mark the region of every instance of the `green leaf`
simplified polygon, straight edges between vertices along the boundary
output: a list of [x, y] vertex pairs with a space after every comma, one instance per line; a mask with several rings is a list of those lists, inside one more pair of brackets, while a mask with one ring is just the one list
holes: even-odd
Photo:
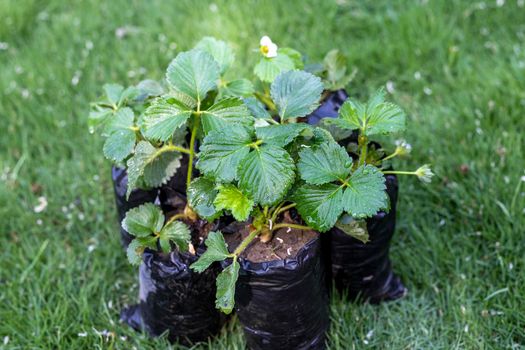
[[252, 82], [246, 79], [239, 79], [227, 82], [223, 87], [225, 96], [246, 97], [253, 95], [254, 91], [254, 87]]
[[336, 141], [340, 141], [348, 138], [352, 136], [353, 131], [352, 130], [340, 128], [340, 127], [333, 123], [327, 122], [327, 120], [331, 120], [333, 118], [324, 118], [319, 121], [318, 126], [319, 127], [326, 130], [331, 134], [333, 139]]
[[230, 66], [231, 66], [235, 58], [234, 53], [230, 45], [225, 42], [212, 37], [205, 37], [199, 41], [200, 42], [196, 45], [195, 49], [205, 51], [212, 55], [219, 66], [221, 76]]
[[313, 140], [316, 145], [319, 145], [325, 142], [330, 142], [335, 143], [335, 140], [332, 135], [329, 131], [325, 129], [320, 127], [316, 127], [313, 132]]
[[324, 232], [332, 228], [343, 211], [343, 191], [341, 186], [330, 184], [325, 184], [320, 186], [305, 184], [297, 190], [294, 196], [294, 200], [297, 205], [297, 209], [303, 220], [311, 227], [321, 232]]
[[236, 259], [234, 259], [231, 265], [225, 268], [218, 276], [216, 282], [217, 287], [216, 298], [216, 307], [226, 314], [230, 314], [234, 308], [235, 300], [235, 293], [236, 283], [238, 278], [240, 266]]
[[268, 119], [272, 117], [271, 116], [267, 109], [265, 108], [264, 104], [254, 97], [244, 98], [244, 102], [247, 107], [252, 115], [256, 118]]
[[366, 221], [362, 220], [356, 220], [351, 216], [347, 214], [343, 214], [337, 222], [335, 226], [342, 231], [350, 236], [355, 238], [363, 243], [367, 243], [369, 240], [369, 235]]
[[214, 262], [222, 261], [229, 257], [230, 253], [228, 251], [227, 245], [221, 232], [219, 231], [213, 231], [209, 233], [205, 243], [207, 250], [201, 255], [199, 259], [190, 266], [194, 271], [199, 272], [203, 272]]
[[257, 148], [246, 156], [240, 163], [238, 171], [239, 181], [239, 187], [242, 191], [251, 195], [255, 202], [262, 205], [270, 205], [276, 202], [284, 196], [292, 184], [295, 177], [295, 165], [290, 155], [282, 148], [268, 144]]
[[402, 131], [405, 129], [406, 118], [404, 113], [399, 106], [384, 101], [384, 91], [380, 88], [372, 97], [368, 103], [366, 111], [367, 117], [367, 123], [365, 133], [368, 136], [378, 134], [387, 134]]
[[132, 240], [128, 246], [126, 251], [128, 260], [132, 265], [139, 265], [141, 261], [142, 255], [145, 249], [148, 248], [152, 249], [156, 249], [156, 237], [146, 237], [136, 238]]
[[287, 56], [292, 60], [294, 64], [294, 68], [302, 70], [304, 67], [304, 63], [302, 59], [302, 54], [296, 50], [291, 48], [286, 47], [284, 48], [279, 48], [279, 54], [282, 54]]
[[174, 89], [183, 93], [198, 101], [202, 101], [209, 91], [216, 88], [216, 82], [219, 78], [219, 67], [214, 58], [207, 52], [199, 50], [194, 50], [181, 53], [170, 63], [167, 70], [166, 77], [168, 82]]
[[131, 234], [137, 237], [145, 237], [155, 233], [160, 232], [164, 224], [165, 218], [160, 208], [151, 203], [147, 203], [129, 210], [122, 222], [122, 228]]
[[334, 124], [339, 127], [343, 129], [356, 130], [358, 129], [363, 130], [366, 126], [366, 106], [357, 101], [352, 101], [348, 99], [344, 102], [339, 111], [338, 118], [326, 120], [326, 123], [330, 124]]
[[310, 113], [317, 107], [323, 90], [323, 86], [319, 78], [309, 73], [302, 71], [289, 71], [279, 75], [271, 85], [271, 96], [277, 107], [279, 115], [282, 121], [289, 118], [301, 117]]
[[123, 129], [112, 133], [106, 140], [103, 147], [103, 152], [106, 158], [119, 162], [123, 161], [126, 158], [132, 153], [135, 146], [136, 138], [135, 132], [129, 129]]
[[141, 257], [143, 252], [145, 248], [137, 239], [133, 239], [128, 246], [126, 251], [128, 260], [130, 264], [135, 265], [139, 265], [141, 261]]
[[191, 234], [190, 230], [186, 224], [180, 221], [173, 221], [163, 227], [159, 234], [159, 239], [162, 250], [167, 253], [171, 251], [171, 247], [170, 242], [173, 242], [177, 247], [180, 252], [184, 252], [188, 250], [188, 246], [191, 239]]
[[345, 76], [347, 69], [347, 60], [344, 54], [342, 54], [338, 49], [333, 49], [327, 53], [323, 61], [326, 71], [327, 76], [326, 77], [328, 81], [334, 84], [339, 80]]
[[325, 87], [332, 91], [338, 90], [344, 88], [354, 77], [356, 70], [348, 75], [347, 73], [347, 61], [346, 56], [336, 49], [334, 49], [327, 53], [324, 59], [324, 64], [326, 75], [326, 80]]
[[211, 221], [220, 216], [221, 212], [216, 209], [213, 203], [216, 197], [218, 192], [213, 181], [203, 177], [199, 177], [192, 181], [187, 191], [188, 200], [190, 205], [197, 213], [201, 217], [209, 221]]
[[219, 191], [214, 201], [214, 204], [217, 210], [221, 210], [225, 209], [230, 211], [236, 220], [241, 222], [247, 220], [252, 209], [254, 204], [254, 202], [243, 193], [234, 185], [227, 184], [219, 186]]
[[339, 117], [335, 119], [327, 120], [327, 122], [332, 123], [344, 129], [349, 129], [353, 130], [358, 129], [367, 136], [378, 134], [386, 134], [401, 131], [405, 129], [405, 114], [398, 106], [384, 101], [384, 92], [379, 89], [370, 99], [366, 105], [360, 103], [356, 101], [347, 100], [342, 106], [339, 112]]
[[197, 165], [198, 169], [205, 174], [213, 177], [225, 182], [230, 182], [237, 178], [237, 169], [240, 162], [249, 153], [250, 149], [248, 146], [252, 141], [252, 137], [247, 130], [241, 127], [232, 125], [227, 131], [211, 131], [204, 139]]
[[253, 123], [253, 119], [250, 114], [249, 111], [241, 99], [234, 97], [230, 97], [221, 100], [216, 103], [207, 110], [202, 112], [201, 119], [204, 133], [207, 134], [211, 131], [216, 130], [220, 130], [229, 125], [235, 124], [248, 126]]
[[135, 145], [136, 139], [135, 133], [132, 129], [134, 122], [134, 114], [132, 110], [126, 107], [118, 110], [113, 117], [107, 118], [104, 134], [109, 136], [105, 142], [103, 149], [104, 154], [106, 158], [119, 162], [123, 160], [132, 153]]
[[164, 89], [162, 85], [158, 82], [154, 80], [149, 79], [145, 79], [145, 80], [139, 82], [136, 87], [138, 89], [139, 93], [138, 99], [143, 100], [149, 97], [162, 95], [164, 93]]
[[348, 182], [349, 186], [344, 190], [343, 201], [344, 210], [350, 214], [355, 218], [363, 218], [373, 216], [380, 210], [388, 207], [388, 197], [386, 191], [385, 179], [381, 171], [375, 167], [370, 165], [365, 165], [360, 167], [353, 173]]
[[181, 164], [180, 160], [182, 156], [178, 151], [165, 151], [161, 149], [150, 158], [144, 168], [143, 176], [145, 184], [150, 187], [158, 187], [166, 183], [174, 175]]
[[344, 181], [349, 175], [352, 164], [352, 160], [344, 148], [333, 142], [326, 142], [315, 148], [304, 148], [299, 154], [300, 158], [297, 166], [302, 179], [311, 184], [315, 184], [319, 185], [339, 180]]
[[272, 58], [263, 57], [254, 68], [254, 73], [261, 81], [272, 83], [280, 73], [288, 71], [294, 69], [295, 65], [293, 60], [287, 55], [278, 53], [276, 57]]
[[134, 86], [130, 86], [123, 91], [118, 102], [118, 106], [122, 106], [126, 103], [134, 101], [140, 95], [140, 91]]
[[88, 121], [88, 125], [92, 134], [95, 128], [101, 127], [107, 123], [110, 118], [114, 115], [113, 109], [104, 107], [98, 105], [94, 105], [92, 110], [90, 111]]
[[108, 100], [112, 105], [117, 106], [120, 100], [121, 95], [124, 90], [123, 86], [122, 86], [118, 84], [105, 84], [103, 87], [104, 90], [108, 99]]
[[140, 177], [143, 175], [144, 183], [151, 187], [157, 187], [169, 180], [175, 173], [180, 164], [181, 153], [172, 150], [167, 146], [156, 148], [146, 141], [140, 141], [135, 148], [135, 154], [127, 161], [128, 171], [128, 182], [127, 197], [137, 185]]
[[280, 147], [284, 147], [290, 143], [304, 131], [311, 128], [308, 124], [300, 123], [290, 123], [291, 124], [268, 125], [270, 126], [260, 127], [256, 128], [256, 132], [257, 138], [262, 140], [266, 143], [275, 145]]
[[133, 126], [134, 122], [134, 114], [130, 107], [126, 107], [121, 109], [120, 109], [115, 113], [114, 117], [109, 119], [106, 125], [104, 132], [107, 135], [111, 135], [111, 133], [122, 130], [129, 130]]
[[172, 137], [176, 129], [184, 125], [190, 117], [192, 113], [184, 104], [178, 101], [171, 103], [165, 98], [158, 98], [145, 110], [142, 122], [143, 122], [144, 136], [148, 139], [158, 141], [167, 141]]

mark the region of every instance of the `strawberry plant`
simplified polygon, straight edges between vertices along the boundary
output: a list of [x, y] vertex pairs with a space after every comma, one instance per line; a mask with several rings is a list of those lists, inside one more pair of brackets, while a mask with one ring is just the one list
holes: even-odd
[[[206, 36], [191, 51], [181, 52], [169, 65], [166, 72], [166, 87], [150, 81], [125, 89], [117, 85], [105, 85], [106, 98], [92, 105], [90, 124], [94, 131], [97, 126], [106, 138], [103, 151], [106, 157], [127, 168], [128, 181], [127, 196], [134, 188], [145, 187], [154, 188], [163, 185], [174, 176], [185, 176], [188, 189], [192, 180], [194, 160], [197, 156], [198, 143], [210, 132], [223, 129], [228, 125], [251, 126], [254, 120], [241, 97], [251, 95], [253, 91], [252, 83], [245, 79], [229, 79], [227, 73], [234, 60], [234, 53], [226, 43]], [[169, 250], [171, 239], [182, 252], [188, 248], [188, 244], [182, 244], [182, 238], [189, 229], [182, 222], [172, 221], [179, 219], [194, 221], [199, 217], [190, 205], [170, 219], [163, 228], [164, 217], [161, 211], [150, 205], [144, 205], [130, 211], [123, 222], [123, 227], [136, 237], [128, 249], [128, 255], [132, 263], [138, 262], [136, 256], [146, 248], [154, 248], [159, 243], [163, 251]], [[188, 155], [188, 165], [183, 174], [179, 173], [182, 154]], [[129, 226], [127, 222], [145, 220], [142, 224], [142, 231], [135, 230], [136, 226]], [[205, 179], [196, 179], [195, 184], [203, 183]], [[211, 218], [204, 213], [202, 217]]]

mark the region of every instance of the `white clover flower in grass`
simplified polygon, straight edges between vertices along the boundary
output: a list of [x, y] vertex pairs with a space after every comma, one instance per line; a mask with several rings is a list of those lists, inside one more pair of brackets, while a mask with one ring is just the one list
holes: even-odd
[[277, 52], [278, 46], [274, 43], [272, 41], [268, 36], [263, 36], [260, 40], [260, 50], [263, 55], [268, 58], [273, 58], [277, 56]]
[[430, 166], [427, 163], [416, 170], [415, 174], [419, 179], [421, 181], [426, 183], [430, 183], [432, 178], [434, 175], [431, 170]]
[[402, 156], [410, 154], [412, 146], [404, 140], [402, 139], [395, 141], [396, 147], [395, 153], [400, 156]]

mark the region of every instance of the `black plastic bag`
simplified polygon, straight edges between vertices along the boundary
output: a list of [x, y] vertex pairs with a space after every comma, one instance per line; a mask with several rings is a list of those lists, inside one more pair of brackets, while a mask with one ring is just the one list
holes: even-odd
[[241, 266], [236, 291], [236, 311], [243, 328], [249, 349], [285, 350], [300, 349], [326, 349], [326, 332], [329, 327], [329, 313], [328, 296], [325, 280], [325, 269], [321, 257], [321, 244], [319, 237], [312, 240], [300, 249], [296, 257], [266, 262], [254, 263], [241, 258], [239, 261]]
[[390, 199], [391, 207], [388, 213], [382, 211], [367, 220], [367, 227], [369, 235], [369, 242], [364, 243], [352, 237], [335, 227], [329, 233], [329, 254], [331, 261], [331, 273], [336, 286], [341, 291], [346, 290], [351, 300], [359, 297], [372, 303], [376, 303], [398, 299], [406, 295], [407, 290], [397, 276], [393, 273], [389, 255], [390, 242], [395, 230], [397, 197], [398, 193], [398, 183], [396, 175], [386, 175], [387, 192]]
[[336, 91], [330, 92], [328, 96], [323, 100], [321, 104], [316, 110], [306, 117], [307, 123], [313, 125], [317, 124], [324, 118], [335, 118], [338, 116], [338, 112], [340, 108], [344, 102], [348, 97], [348, 95], [344, 89], [341, 89]]
[[112, 169], [112, 178], [119, 223], [122, 244], [126, 249], [133, 238], [127, 231], [122, 228], [121, 223], [124, 218], [127, 211], [148, 202], [155, 202], [159, 191], [155, 189], [148, 190], [136, 189], [131, 192], [129, 199], [126, 199], [127, 183], [128, 181], [126, 169], [113, 166]]
[[205, 251], [201, 247], [195, 255], [175, 251], [168, 254], [161, 253], [147, 249], [143, 255], [143, 261], [140, 267], [139, 274], [140, 290], [139, 294], [140, 300], [139, 304], [124, 309], [121, 313], [121, 320], [137, 330], [144, 330], [152, 336], [158, 336], [168, 331], [168, 340], [180, 342], [187, 345], [206, 340], [219, 332], [226, 319], [215, 307], [216, 278], [220, 270], [220, 264], [215, 264], [202, 273], [195, 272], [188, 267]]

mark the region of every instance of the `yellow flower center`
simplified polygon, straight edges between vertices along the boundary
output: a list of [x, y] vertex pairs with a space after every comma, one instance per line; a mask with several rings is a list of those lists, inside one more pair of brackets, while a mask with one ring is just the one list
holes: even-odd
[[269, 50], [269, 47], [266, 45], [262, 45], [260, 48], [261, 53], [265, 54], [264, 55], [268, 54]]

